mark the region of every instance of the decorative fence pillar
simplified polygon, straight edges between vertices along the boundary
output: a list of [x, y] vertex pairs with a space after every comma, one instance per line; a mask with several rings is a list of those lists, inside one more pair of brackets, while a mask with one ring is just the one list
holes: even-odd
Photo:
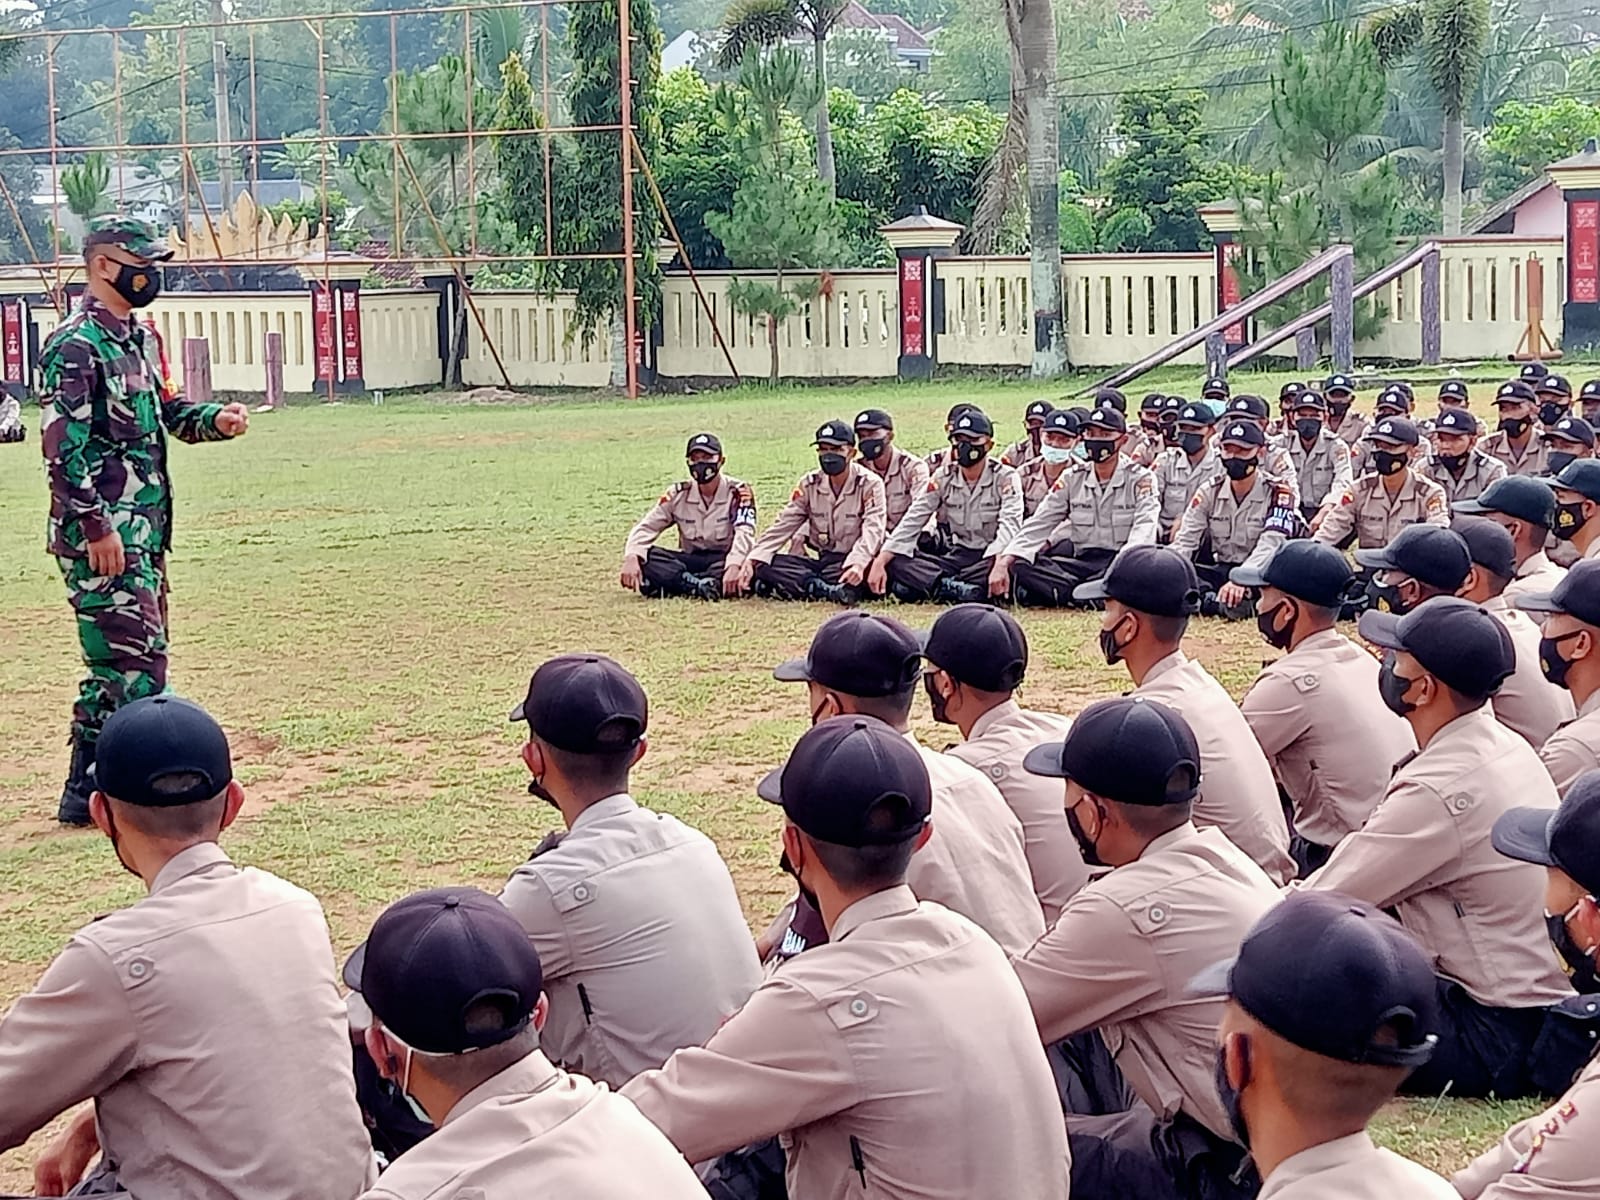
[[1592, 137], [1579, 153], [1549, 165], [1546, 170], [1561, 192], [1566, 208], [1566, 253], [1567, 273], [1563, 314], [1562, 349], [1567, 352], [1600, 348], [1600, 148]]
[[943, 327], [944, 296], [942, 284], [935, 276], [934, 260], [950, 256], [963, 229], [961, 225], [932, 216], [920, 204], [911, 215], [881, 227], [880, 232], [897, 254], [899, 294], [899, 353], [896, 370], [900, 379], [926, 379], [932, 376], [937, 360], [937, 341]]
[[31, 382], [32, 348], [30, 344], [33, 324], [27, 299], [21, 296], [7, 295], [0, 297], [0, 394], [20, 399], [24, 398]]
[[[1216, 281], [1216, 310], [1219, 314], [1240, 301], [1242, 294], [1239, 270], [1243, 265], [1244, 248], [1239, 239], [1242, 223], [1242, 215], [1236, 204], [1230, 201], [1199, 208], [1199, 215], [1212, 235], [1214, 243]], [[1222, 347], [1228, 353], [1243, 347], [1248, 341], [1246, 323], [1241, 321], [1222, 330]], [[1220, 371], [1225, 376], [1225, 360]]]
[[326, 393], [330, 383], [337, 394], [365, 394], [364, 360], [360, 308], [360, 285], [371, 265], [369, 260], [352, 256], [337, 256], [342, 260], [307, 265], [298, 269], [310, 288], [314, 355], [314, 380], [318, 390]]

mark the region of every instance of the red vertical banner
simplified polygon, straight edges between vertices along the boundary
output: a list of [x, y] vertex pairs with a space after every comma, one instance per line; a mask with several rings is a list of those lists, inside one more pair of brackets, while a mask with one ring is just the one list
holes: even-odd
[[925, 321], [925, 258], [920, 256], [908, 256], [900, 258], [901, 354], [907, 357], [925, 357], [927, 352]]
[[346, 381], [363, 379], [363, 355], [359, 299], [359, 291], [354, 288], [340, 290], [341, 349], [343, 364], [343, 376]]
[[333, 295], [329, 287], [323, 284], [314, 284], [312, 288], [313, 316], [313, 340], [315, 355], [315, 377], [318, 382], [337, 381], [337, 348], [334, 326], [334, 304]]
[[1586, 303], [1600, 302], [1600, 201], [1588, 200], [1568, 203], [1568, 227], [1569, 297], [1573, 302]]
[[[1242, 247], [1236, 242], [1226, 242], [1221, 245], [1220, 280], [1221, 301], [1223, 309], [1231, 307], [1241, 300], [1239, 276], [1234, 262], [1242, 256]], [[1230, 346], [1244, 346], [1246, 339], [1245, 323], [1241, 321], [1230, 326], [1224, 332], [1225, 343]]]
[[0, 306], [0, 348], [4, 349], [0, 356], [0, 381], [19, 384], [24, 382], [23, 340], [25, 333], [25, 322], [24, 311], [20, 302], [9, 301]]

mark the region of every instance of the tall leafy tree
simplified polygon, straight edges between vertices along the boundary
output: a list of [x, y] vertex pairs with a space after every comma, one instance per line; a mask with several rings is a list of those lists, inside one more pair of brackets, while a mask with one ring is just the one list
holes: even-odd
[[1136, 210], [1147, 218], [1148, 232], [1133, 248], [1159, 252], [1193, 251], [1210, 245], [1209, 235], [1197, 212], [1200, 205], [1227, 193], [1225, 175], [1207, 156], [1203, 131], [1203, 93], [1191, 91], [1150, 90], [1129, 92], [1119, 98], [1116, 132], [1126, 145], [1123, 153], [1106, 166], [1102, 176], [1109, 211]]

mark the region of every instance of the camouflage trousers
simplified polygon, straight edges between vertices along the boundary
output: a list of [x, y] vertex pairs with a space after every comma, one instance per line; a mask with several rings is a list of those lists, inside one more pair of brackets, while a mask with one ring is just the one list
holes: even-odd
[[73, 711], [73, 731], [92, 742], [108, 717], [123, 704], [167, 691], [167, 600], [164, 555], [128, 549], [125, 571], [117, 577], [95, 576], [86, 559], [59, 557], [58, 561], [76, 618], [81, 652], [87, 669]]

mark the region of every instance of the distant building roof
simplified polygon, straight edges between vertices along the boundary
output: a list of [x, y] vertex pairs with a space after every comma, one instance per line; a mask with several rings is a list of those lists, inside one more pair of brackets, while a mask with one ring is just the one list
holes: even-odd
[[1546, 189], [1556, 185], [1548, 176], [1540, 175], [1486, 210], [1475, 219], [1467, 223], [1462, 230], [1464, 235], [1474, 235], [1511, 232], [1514, 216], [1518, 208]]
[[691, 30], [687, 30], [681, 33], [662, 49], [660, 70], [664, 74], [680, 68], [693, 67], [704, 53], [714, 45], [714, 39], [709, 35]]
[[856, 0], [852, 0], [841, 13], [837, 24], [844, 28], [881, 30], [886, 36], [897, 52], [909, 57], [925, 57], [932, 55], [932, 48], [925, 35], [916, 29], [908, 22], [896, 14], [874, 14]]

